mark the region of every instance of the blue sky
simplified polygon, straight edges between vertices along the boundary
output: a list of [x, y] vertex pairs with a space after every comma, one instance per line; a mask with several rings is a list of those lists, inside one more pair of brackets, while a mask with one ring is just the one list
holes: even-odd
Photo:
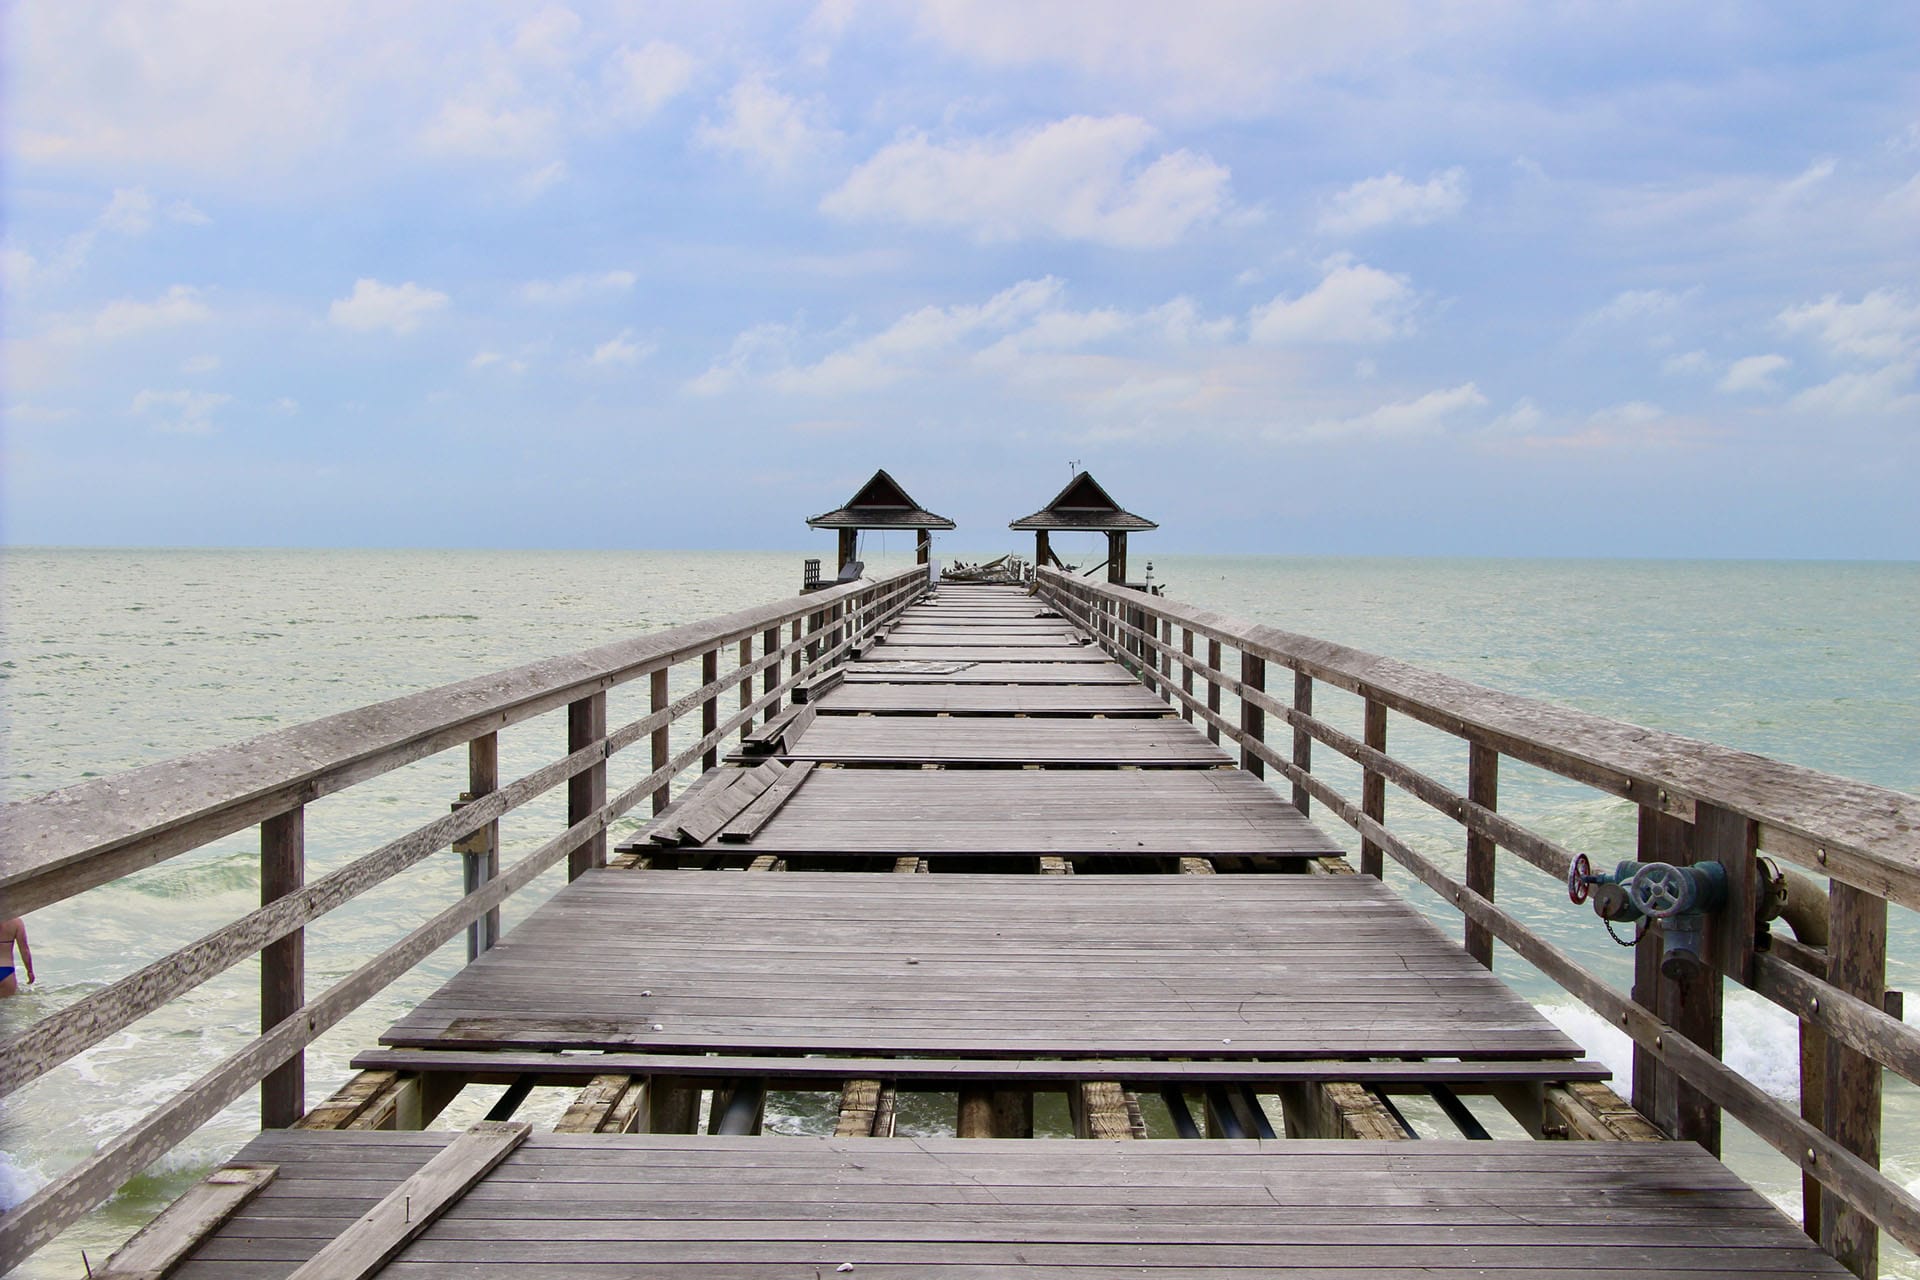
[[1213, 2], [990, 0], [671, 5], [27, 0], [9, 8], [6, 47], [4, 536], [11, 544], [642, 547], [813, 546], [803, 517], [837, 505], [878, 465], [960, 526], [952, 548], [1012, 548], [1006, 522], [1044, 503], [1080, 461], [1126, 505], [1161, 522], [1152, 550], [1276, 553], [1920, 557], [1920, 9], [1908, 4]]

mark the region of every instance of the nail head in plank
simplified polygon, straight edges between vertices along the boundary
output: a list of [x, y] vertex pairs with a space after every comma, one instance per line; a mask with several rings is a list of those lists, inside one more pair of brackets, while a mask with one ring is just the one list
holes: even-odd
[[524, 1122], [479, 1122], [460, 1135], [292, 1274], [289, 1280], [363, 1280], [378, 1271], [526, 1139], [532, 1127]]

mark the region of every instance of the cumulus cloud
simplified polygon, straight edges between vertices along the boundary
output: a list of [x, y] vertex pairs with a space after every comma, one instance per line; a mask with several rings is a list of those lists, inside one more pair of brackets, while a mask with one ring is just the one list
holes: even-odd
[[1834, 355], [1872, 360], [1894, 360], [1920, 347], [1920, 302], [1899, 289], [1881, 288], [1864, 295], [1858, 303], [1843, 302], [1838, 295], [1828, 295], [1819, 302], [1788, 308], [1778, 315], [1778, 324], [1789, 333], [1808, 334]]
[[1711, 371], [1713, 363], [1704, 351], [1695, 350], [1667, 357], [1662, 363], [1662, 372], [1672, 376], [1691, 375], [1703, 375]]
[[1590, 323], [1613, 324], [1637, 321], [1668, 314], [1676, 310], [1690, 294], [1657, 289], [1623, 290], [1587, 317]]
[[1387, 403], [1361, 414], [1340, 418], [1323, 419], [1300, 426], [1273, 425], [1261, 433], [1268, 439], [1295, 441], [1362, 438], [1402, 438], [1436, 433], [1466, 410], [1484, 407], [1488, 401], [1473, 382], [1451, 388], [1433, 391], [1413, 399]]
[[838, 132], [818, 122], [816, 109], [779, 91], [758, 77], [739, 81], [727, 96], [724, 113], [719, 120], [704, 120], [695, 131], [695, 142], [707, 149], [739, 158], [758, 170], [782, 179], [793, 176], [838, 142]]
[[1110, 308], [1076, 309], [1065, 304], [1065, 283], [1052, 276], [1018, 282], [982, 302], [917, 308], [870, 335], [842, 343], [813, 360], [795, 359], [807, 336], [788, 325], [760, 325], [737, 336], [726, 355], [686, 387], [690, 393], [711, 396], [752, 382], [792, 394], [831, 395], [874, 391], [935, 370], [964, 368], [1028, 382], [1056, 380], [1091, 366], [1109, 391], [1122, 384], [1108, 374], [1128, 362], [1117, 353], [1142, 352], [1172, 356], [1223, 344], [1237, 332], [1235, 319], [1205, 317], [1191, 299], [1180, 296], [1160, 305], [1137, 309]]
[[692, 55], [678, 46], [653, 39], [638, 49], [622, 46], [608, 62], [605, 75], [610, 110], [619, 117], [633, 121], [648, 120], [669, 101], [683, 93], [690, 87], [698, 65]]
[[653, 353], [654, 348], [652, 344], [636, 340], [632, 330], [628, 329], [597, 345], [590, 356], [591, 364], [607, 367], [622, 367], [635, 365]]
[[1102, 117], [1076, 116], [1009, 135], [937, 143], [921, 133], [904, 137], [879, 150], [821, 202], [823, 212], [848, 220], [878, 220], [967, 231], [985, 242], [1043, 236], [1135, 248], [1171, 245], [1228, 210], [1230, 171], [1208, 158], [1180, 148], [1147, 158], [1158, 131], [1136, 116]]
[[632, 289], [637, 281], [636, 273], [626, 270], [614, 270], [600, 273], [579, 273], [555, 279], [527, 281], [521, 288], [521, 296], [526, 302], [544, 305], [563, 305], [576, 303], [595, 296], [622, 294]]
[[1718, 383], [1718, 390], [1731, 393], [1752, 392], [1771, 392], [1777, 389], [1777, 376], [1792, 364], [1787, 357], [1776, 354], [1762, 354], [1743, 358], [1733, 362]]
[[152, 301], [125, 299], [113, 301], [104, 306], [82, 326], [85, 333], [97, 338], [112, 339], [204, 321], [211, 313], [199, 290], [183, 285], [176, 285]]
[[[1222, 0], [1197, 9], [1147, 0], [1106, 0], [1094, 22], [1081, 7], [1019, 0], [922, 0], [910, 6], [923, 36], [966, 58], [989, 67], [1056, 66], [1125, 86], [1133, 97], [1152, 95], [1172, 110], [1243, 116], [1262, 113], [1286, 86], [1325, 72], [1378, 73], [1384, 63], [1416, 41], [1416, 27], [1403, 0], [1351, 0], [1337, 7], [1294, 0]], [[1451, 6], [1427, 5], [1421, 12]]]
[[1280, 296], [1251, 312], [1249, 330], [1252, 341], [1271, 344], [1322, 343], [1369, 343], [1386, 341], [1412, 332], [1415, 297], [1409, 279], [1340, 257], [1325, 264], [1325, 276], [1314, 289], [1299, 297]]
[[1357, 182], [1329, 199], [1319, 219], [1319, 229], [1332, 234], [1352, 234], [1395, 225], [1422, 226], [1459, 214], [1468, 200], [1468, 183], [1464, 169], [1455, 167], [1433, 176], [1426, 183], [1414, 184], [1395, 172]]
[[430, 316], [446, 307], [449, 300], [447, 294], [409, 282], [391, 286], [372, 278], [359, 278], [351, 295], [334, 301], [329, 308], [329, 321], [340, 327], [357, 331], [385, 330], [398, 335], [413, 333]]
[[212, 420], [215, 411], [232, 401], [233, 397], [222, 393], [187, 390], [142, 390], [133, 397], [131, 410], [135, 415], [151, 419], [156, 430], [174, 434], [203, 435], [211, 434], [215, 428]]
[[930, 357], [954, 349], [963, 339], [980, 334], [1002, 332], [1029, 321], [1049, 308], [1062, 296], [1063, 283], [1052, 276], [1018, 283], [981, 303], [921, 308], [901, 318], [880, 333], [838, 349], [811, 365], [784, 370], [774, 376], [774, 385], [781, 390], [817, 394], [835, 394], [871, 390], [899, 380]]
[[1872, 371], [1843, 373], [1826, 382], [1800, 392], [1789, 401], [1789, 406], [1795, 410], [1830, 418], [1841, 418], [1903, 414], [1920, 414], [1920, 392], [1915, 391], [1916, 375], [1920, 373], [1920, 362], [1908, 360], [1888, 364]]

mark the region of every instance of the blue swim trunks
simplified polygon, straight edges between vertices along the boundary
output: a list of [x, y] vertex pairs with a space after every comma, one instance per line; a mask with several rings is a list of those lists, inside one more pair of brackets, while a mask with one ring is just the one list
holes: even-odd
[[0, 982], [4, 982], [8, 978], [12, 977], [16, 970], [16, 966], [0, 966]]

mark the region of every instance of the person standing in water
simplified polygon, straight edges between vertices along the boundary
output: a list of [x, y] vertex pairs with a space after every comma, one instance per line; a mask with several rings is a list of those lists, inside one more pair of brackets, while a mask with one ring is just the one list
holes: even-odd
[[20, 965], [24, 968], [28, 984], [35, 983], [34, 966], [24, 920], [17, 917], [0, 922], [0, 944], [4, 944], [4, 964], [0, 964], [0, 998], [15, 996], [20, 989], [14, 961], [14, 949], [18, 946]]

